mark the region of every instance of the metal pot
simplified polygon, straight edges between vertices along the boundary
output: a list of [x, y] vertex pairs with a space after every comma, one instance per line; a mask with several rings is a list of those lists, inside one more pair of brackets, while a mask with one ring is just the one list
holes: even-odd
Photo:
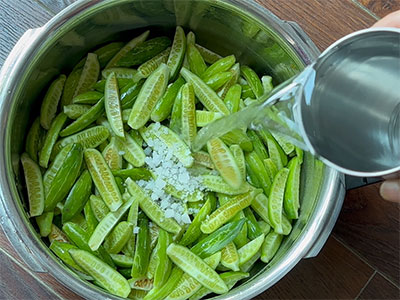
[[[0, 147], [1, 225], [9, 240], [21, 257], [34, 272], [49, 273], [67, 287], [87, 299], [118, 299], [99, 288], [81, 279], [57, 259], [39, 237], [26, 212], [26, 196], [23, 191], [19, 158], [24, 149], [24, 141], [28, 126], [37, 114], [42, 90], [54, 76], [62, 72], [68, 72], [80, 58], [96, 45], [118, 39], [129, 39], [150, 26], [158, 32], [171, 34], [177, 24], [195, 32], [199, 43], [223, 55], [234, 53], [239, 61], [251, 65], [257, 72], [271, 74], [278, 83], [297, 73], [313, 60], [319, 53], [316, 47], [296, 23], [281, 20], [266, 9], [249, 0], [199, 0], [195, 1], [179, 0], [93, 0], [89, 1], [79, 1], [65, 9], [40, 28], [28, 30], [19, 41], [10, 54], [0, 73], [0, 138], [3, 142]], [[315, 256], [324, 244], [332, 229], [342, 205], [344, 194], [344, 181], [342, 175], [328, 168], [323, 169], [322, 174], [316, 172], [318, 163], [307, 153], [303, 168], [304, 173], [301, 194], [301, 208], [300, 219], [295, 222], [292, 233], [286, 238], [275, 258], [266, 266], [262, 263], [255, 265], [251, 271], [251, 277], [227, 294], [215, 297], [215, 299], [248, 299], [257, 295], [277, 282], [297, 264], [300, 259]]]

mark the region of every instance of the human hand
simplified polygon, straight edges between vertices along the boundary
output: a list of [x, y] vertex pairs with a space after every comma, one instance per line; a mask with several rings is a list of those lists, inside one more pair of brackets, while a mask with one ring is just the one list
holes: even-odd
[[386, 179], [382, 184], [380, 187], [380, 193], [382, 197], [386, 200], [400, 203], [400, 174], [395, 174], [384, 178], [386, 178]]
[[[387, 177], [385, 183], [384, 181], [380, 188], [380, 193], [382, 197], [386, 200], [400, 203], [400, 174]], [[387, 15], [383, 18], [374, 24], [372, 27], [393, 27], [400, 28], [400, 10]]]
[[400, 28], [400, 10], [389, 14], [375, 23], [372, 27], [391, 27]]

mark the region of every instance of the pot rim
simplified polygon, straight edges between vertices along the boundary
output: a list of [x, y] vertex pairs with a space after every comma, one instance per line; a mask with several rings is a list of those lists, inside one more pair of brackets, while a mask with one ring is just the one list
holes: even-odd
[[[80, 0], [69, 6], [52, 18], [41, 28], [33, 32], [27, 32], [28, 44], [22, 38], [13, 49], [9, 55], [0, 73], [0, 119], [2, 123], [0, 137], [3, 141], [3, 145], [0, 149], [0, 172], [7, 175], [0, 178], [0, 209], [2, 226], [8, 238], [19, 254], [35, 272], [48, 272], [57, 280], [78, 294], [87, 298], [96, 299], [100, 296], [106, 299], [122, 299], [108, 293], [81, 279], [72, 271], [66, 268], [48, 249], [40, 239], [32, 227], [26, 221], [29, 217], [22, 207], [21, 202], [12, 200], [19, 197], [13, 173], [10, 141], [11, 123], [9, 116], [13, 111], [12, 101], [16, 86], [12, 82], [15, 75], [26, 70], [26, 61], [32, 61], [40, 48], [44, 47], [48, 35], [61, 30], [68, 22], [72, 22], [88, 12], [94, 13], [98, 9], [103, 9], [109, 5], [116, 4], [111, 0], [96, 0], [90, 1]], [[260, 293], [277, 282], [298, 263], [300, 259], [304, 258], [321, 239], [323, 244], [330, 232], [336, 219], [342, 203], [344, 190], [343, 175], [331, 169], [326, 168], [320, 196], [325, 201], [319, 201], [302, 232], [289, 249], [281, 258], [281, 262], [270, 268], [268, 273], [259, 274], [256, 280], [251, 280], [234, 289], [227, 295], [218, 296], [214, 299], [248, 299]], [[288, 42], [304, 64], [310, 63], [318, 53], [315, 46], [307, 36], [299, 36], [287, 22], [281, 20], [265, 8], [250, 0], [222, 0], [220, 1], [244, 10], [260, 23], [269, 23], [276, 33]], [[331, 222], [326, 221], [327, 213], [333, 211]], [[120, 0], [121, 4], [132, 0]]]

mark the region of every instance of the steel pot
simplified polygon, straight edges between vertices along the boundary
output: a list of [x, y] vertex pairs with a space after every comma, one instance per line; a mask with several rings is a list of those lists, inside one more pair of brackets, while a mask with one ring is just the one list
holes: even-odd
[[[313, 60], [319, 53], [316, 47], [296, 23], [281, 20], [266, 9], [249, 0], [195, 0], [93, 0], [77, 2], [62, 11], [41, 28], [28, 30], [12, 50], [0, 73], [0, 138], [3, 142], [0, 147], [0, 171], [1, 199], [0, 203], [1, 225], [9, 240], [21, 257], [34, 272], [48, 273], [70, 289], [87, 299], [119, 299], [99, 288], [82, 280], [55, 257], [38, 235], [26, 212], [27, 200], [22, 188], [23, 181], [19, 161], [20, 154], [24, 151], [24, 141], [28, 126], [37, 114], [43, 88], [60, 72], [68, 72], [79, 59], [95, 46], [116, 39], [129, 39], [150, 26], [157, 31], [171, 34], [177, 24], [195, 32], [199, 43], [223, 55], [234, 53], [239, 61], [248, 64], [261, 73], [271, 74], [278, 83], [297, 73]], [[250, 299], [273, 285], [294, 267], [301, 259], [315, 256], [324, 244], [332, 229], [342, 205], [344, 194], [344, 181], [342, 175], [328, 168], [324, 168], [322, 176], [315, 173], [316, 162], [310, 155], [306, 155], [303, 169], [304, 173], [301, 194], [302, 205], [300, 219], [295, 222], [292, 233], [287, 237], [272, 262], [266, 266], [260, 263], [252, 268], [250, 278], [225, 295], [215, 297], [215, 299]]]

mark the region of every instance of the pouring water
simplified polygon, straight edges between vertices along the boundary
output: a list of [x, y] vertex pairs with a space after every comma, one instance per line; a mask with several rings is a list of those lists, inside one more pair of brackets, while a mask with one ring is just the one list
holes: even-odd
[[324, 51], [316, 62], [304, 69], [300, 74], [276, 87], [272, 92], [261, 97], [241, 111], [218, 120], [199, 131], [194, 143], [195, 150], [199, 149], [212, 137], [218, 137], [234, 129], [247, 128], [258, 130], [267, 130], [283, 134], [289, 142], [318, 156], [326, 164], [344, 173], [359, 176], [379, 176], [392, 173], [400, 170], [400, 30], [396, 29], [367, 29], [352, 34], [341, 39]]

